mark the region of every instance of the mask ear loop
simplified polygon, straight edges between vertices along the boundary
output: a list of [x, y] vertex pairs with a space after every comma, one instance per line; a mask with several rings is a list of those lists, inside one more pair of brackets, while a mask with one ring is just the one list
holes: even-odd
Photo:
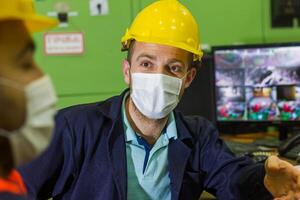
[[12, 134], [10, 132], [4, 129], [0, 128], [0, 136], [3, 137], [7, 138]]
[[187, 77], [187, 76], [191, 71], [189, 68], [188, 70], [180, 79], [182, 83], [181, 87], [185, 85], [185, 84], [183, 80], [183, 79]]
[[182, 80], [188, 76], [186, 75], [192, 71], [190, 70], [189, 68], [188, 70], [180, 79]]
[[132, 72], [131, 71], [132, 67], [130, 62], [128, 60], [129, 68], [129, 75], [131, 78]]
[[[13, 137], [13, 135], [17, 134], [19, 133], [15, 130], [16, 131], [10, 131], [0, 128], [0, 137], [3, 137], [9, 139]], [[18, 130], [21, 128], [16, 129]], [[20, 126], [23, 127], [23, 126], [24, 125]]]
[[6, 86], [22, 91], [24, 91], [24, 87], [19, 84], [14, 82], [14, 81], [4, 78], [0, 77], [0, 85]]
[[129, 66], [129, 82], [130, 80], [129, 85], [129, 91], [131, 97], [132, 89], [132, 74], [131, 70], [132, 68], [131, 64], [127, 59]]

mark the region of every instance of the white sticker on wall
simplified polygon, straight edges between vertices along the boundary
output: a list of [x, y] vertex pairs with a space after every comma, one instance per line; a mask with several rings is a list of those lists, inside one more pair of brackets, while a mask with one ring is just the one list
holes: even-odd
[[106, 15], [110, 12], [109, 11], [108, 0], [90, 0], [90, 12], [91, 16]]
[[79, 32], [69, 32], [65, 33], [45, 33], [44, 36], [44, 50], [46, 55], [79, 55], [84, 53], [84, 38], [83, 33]]

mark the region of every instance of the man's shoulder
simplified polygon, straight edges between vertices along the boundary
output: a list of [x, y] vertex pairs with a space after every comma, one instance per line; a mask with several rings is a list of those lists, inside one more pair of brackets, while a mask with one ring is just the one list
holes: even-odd
[[201, 116], [197, 115], [181, 115], [183, 121], [187, 124], [188, 128], [193, 129], [191, 130], [196, 130], [211, 129], [215, 129], [215, 125], [212, 122], [205, 118]]
[[185, 126], [188, 130], [189, 134], [191, 134], [192, 137], [197, 140], [200, 139], [204, 139], [204, 138], [212, 136], [212, 134], [217, 135], [218, 135], [218, 132], [216, 127], [212, 122], [205, 118], [201, 116], [197, 115], [184, 115], [179, 112], [176, 112], [176, 115], [179, 120], [182, 121]]
[[81, 114], [87, 113], [94, 112], [98, 110], [99, 105], [103, 104], [106, 101], [99, 101], [101, 102], [97, 102], [82, 104], [74, 105], [60, 109], [57, 114], [58, 118], [59, 117], [63, 116], [68, 118], [74, 116], [83, 115]]
[[186, 121], [191, 124], [197, 124], [201, 126], [213, 126], [213, 123], [207, 119], [201, 116], [197, 115], [182, 115], [185, 121]]
[[114, 96], [103, 101], [96, 102], [84, 104], [75, 105], [68, 107], [62, 109], [58, 111], [56, 118], [58, 121], [62, 118], [69, 120], [83, 119], [87, 118], [91, 119], [100, 118], [104, 116], [105, 114], [109, 115], [110, 111], [112, 108], [113, 104], [117, 104], [117, 101], [121, 98], [119, 94], [118, 96]]

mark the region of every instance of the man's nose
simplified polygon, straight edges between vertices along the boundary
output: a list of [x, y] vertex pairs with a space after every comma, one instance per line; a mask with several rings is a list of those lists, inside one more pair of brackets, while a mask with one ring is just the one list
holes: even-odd
[[166, 66], [161, 65], [157, 67], [156, 73], [158, 73], [168, 75], [169, 73], [169, 71], [168, 71]]

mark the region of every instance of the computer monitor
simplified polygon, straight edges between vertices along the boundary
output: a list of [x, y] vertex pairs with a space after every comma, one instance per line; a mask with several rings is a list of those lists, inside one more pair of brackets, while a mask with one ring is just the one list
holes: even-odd
[[247, 127], [264, 128], [270, 125], [291, 126], [300, 124], [300, 43], [281, 44], [246, 45], [213, 47], [214, 85], [214, 106], [216, 121], [220, 129], [228, 129], [232, 131], [246, 131]]

